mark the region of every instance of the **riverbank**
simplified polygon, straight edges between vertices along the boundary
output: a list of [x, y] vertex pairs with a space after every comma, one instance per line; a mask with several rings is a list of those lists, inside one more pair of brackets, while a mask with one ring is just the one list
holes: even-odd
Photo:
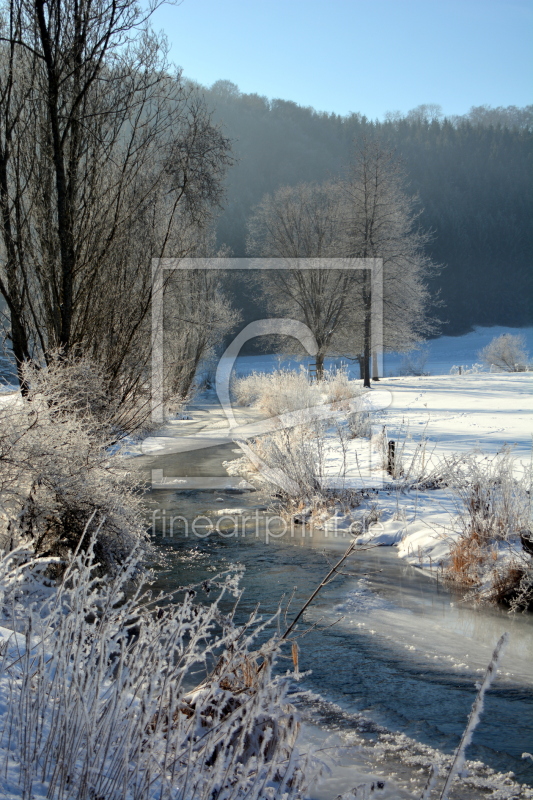
[[[347, 408], [332, 413], [336, 424], [321, 428], [316, 480], [322, 485], [323, 502], [310, 501], [295, 487], [295, 498], [303, 497], [293, 520], [318, 529], [333, 537], [351, 532], [358, 535], [357, 542], [397, 546], [398, 556], [437, 577], [451, 579], [478, 590], [479, 598], [516, 603], [519, 609], [531, 603], [525, 582], [531, 555], [526, 551], [531, 523], [529, 493], [531, 489], [531, 442], [529, 400], [532, 382], [530, 374], [482, 374], [393, 378], [381, 381], [361, 400], [371, 409], [371, 400], [378, 400], [370, 414], [374, 434], [370, 440], [338, 434], [341, 425], [346, 425]], [[226, 465], [230, 474], [240, 475], [253, 483], [269, 483], [269, 475], [258, 465], [253, 448], [243, 448], [245, 456]], [[287, 479], [294, 459], [294, 448], [303, 444], [286, 440], [285, 451]], [[365, 490], [355, 495], [353, 508], [348, 497], [350, 489]], [[292, 485], [278, 481], [280, 487], [290, 494]], [[335, 487], [339, 500], [332, 499], [331, 487]]]
[[[471, 781], [457, 789], [459, 798], [526, 798], [533, 779], [527, 762], [520, 759], [532, 734], [529, 666], [533, 657], [532, 628], [529, 617], [474, 606], [397, 555], [398, 549], [386, 547], [358, 555], [346, 574], [327, 587], [305, 614], [302, 629], [319, 625], [300, 641], [300, 671], [311, 671], [294, 689], [303, 693], [297, 703], [304, 720], [314, 723], [308, 739], [323, 747], [360, 748], [339, 751], [342, 763], [312, 798], [329, 800], [369, 774], [377, 780], [387, 772], [390, 782], [388, 797], [417, 798], [431, 759], [447, 757], [456, 745], [475, 693], [475, 685], [490, 659], [491, 650], [503, 630], [510, 630], [511, 641], [496, 684], [487, 697], [487, 708], [469, 751]], [[243, 615], [260, 603], [263, 614], [274, 612], [283, 594], [287, 597], [297, 588], [291, 608], [294, 614], [324, 576], [332, 559], [345, 548], [349, 538], [341, 529], [295, 526], [284, 531], [279, 519], [267, 523], [271, 501], [266, 493], [223, 489], [224, 463], [235, 458], [241, 450], [232, 442], [203, 450], [173, 450], [172, 438], [186, 439], [184, 428], [201, 439], [211, 428], [220, 435], [226, 425], [224, 414], [212, 395], [187, 409], [191, 419], [168, 424], [159, 443], [152, 441], [151, 452], [134, 460], [147, 476], [159, 469], [169, 484], [160, 484], [150, 493], [148, 516], [158, 513], [154, 533], [162, 556], [156, 586], [166, 590], [180, 582], [208, 577], [211, 572], [235, 562], [245, 565]], [[207, 490], [188, 488], [186, 481], [216, 476], [221, 487]], [[236, 409], [246, 425], [258, 417], [253, 409]], [[390, 493], [391, 507], [408, 495]], [[426, 492], [428, 507], [438, 495], [433, 491]], [[169, 538], [169, 520], [180, 516]], [[511, 770], [520, 778], [521, 789], [508, 774]], [[166, 536], [162, 535], [162, 517], [167, 519]], [[418, 509], [426, 501], [418, 491]], [[195, 533], [189, 522], [200, 520]], [[190, 525], [185, 533], [183, 519]]]

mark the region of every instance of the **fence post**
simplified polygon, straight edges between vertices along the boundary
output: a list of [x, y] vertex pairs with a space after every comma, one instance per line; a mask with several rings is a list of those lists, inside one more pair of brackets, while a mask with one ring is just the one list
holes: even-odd
[[388, 443], [388, 454], [387, 467], [387, 471], [390, 475], [394, 477], [395, 463], [395, 441], [391, 439]]

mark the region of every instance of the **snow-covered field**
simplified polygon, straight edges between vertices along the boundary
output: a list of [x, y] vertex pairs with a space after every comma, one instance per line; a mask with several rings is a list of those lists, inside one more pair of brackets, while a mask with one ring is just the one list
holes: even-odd
[[[447, 375], [455, 365], [470, 368], [479, 361], [478, 353], [495, 338], [503, 334], [520, 335], [525, 338], [527, 350], [533, 358], [533, 328], [520, 329], [501, 326], [477, 327], [470, 333], [460, 336], [443, 336], [429, 341], [421, 347], [428, 354], [422, 371], [435, 375]], [[297, 369], [301, 363], [307, 364], [311, 359], [301, 359], [281, 358], [275, 355], [240, 356], [236, 363], [236, 373], [241, 376], [256, 371], [270, 371], [281, 366]], [[388, 377], [400, 375], [405, 359], [405, 355], [396, 353], [386, 353], [384, 357], [384, 375]], [[326, 359], [326, 367], [341, 366], [347, 370], [352, 378], [359, 378], [359, 364], [343, 359]]]
[[[418, 446], [418, 462], [412, 475], [415, 479], [422, 462], [421, 451], [425, 460], [426, 475], [439, 470], [445, 459], [451, 460], [458, 456], [474, 453], [480, 461], [486, 456], [492, 457], [506, 445], [511, 446], [517, 478], [530, 468], [532, 443], [531, 402], [532, 377], [530, 373], [514, 374], [502, 373], [454, 376], [390, 378], [380, 382], [380, 389], [391, 391], [391, 405], [381, 413], [379, 422], [386, 427], [387, 439], [396, 441], [396, 453], [403, 451], [404, 468], [407, 472]], [[451, 543], [458, 535], [457, 517], [458, 505], [453, 493], [446, 489], [404, 492], [393, 487], [403, 482], [389, 480], [390, 491], [379, 491], [379, 505], [382, 512], [381, 520], [371, 528], [366, 537], [382, 544], [398, 544], [398, 555], [415, 564], [429, 569], [444, 561]], [[330, 449], [327, 467], [329, 474], [338, 474], [345, 456], [338, 445]], [[362, 457], [360, 440], [348, 441], [349, 457], [359, 451], [359, 461]], [[325, 526], [336, 525], [340, 530], [351, 521], [348, 516], [343, 520], [324, 522]], [[354, 464], [354, 458], [347, 457], [348, 464]], [[383, 480], [383, 471], [375, 477]]]
[[[533, 428], [531, 422], [531, 391], [533, 387], [532, 373], [494, 374], [483, 373], [475, 375], [389, 378], [379, 382], [380, 396], [390, 403], [374, 418], [374, 428], [385, 429], [387, 439], [396, 441], [396, 451], [402, 459], [407, 472], [417, 447], [424, 450], [423, 458], [419, 454], [418, 461], [424, 463], [427, 474], [446, 458], [477, 451], [482, 455], [494, 455], [507, 445], [512, 448], [517, 476], [530, 466]], [[359, 439], [347, 443], [348, 454], [344, 457], [338, 446], [330, 449], [327, 456], [327, 474], [332, 476], [340, 473], [343, 457], [347, 460], [349, 477], [357, 464], [364, 463], [364, 445]], [[376, 486], [379, 478], [391, 482], [384, 471], [376, 475]]]

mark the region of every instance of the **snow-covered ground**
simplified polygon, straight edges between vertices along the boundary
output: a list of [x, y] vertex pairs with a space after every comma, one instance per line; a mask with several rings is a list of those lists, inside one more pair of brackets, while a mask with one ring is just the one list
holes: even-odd
[[[516, 374], [499, 373], [455, 376], [390, 378], [380, 382], [380, 388], [391, 392], [391, 405], [381, 413], [380, 422], [385, 426], [387, 438], [396, 442], [396, 453], [401, 452], [406, 473], [418, 446], [418, 462], [411, 477], [416, 478], [423, 459], [428, 476], [448, 459], [477, 451], [479, 459], [493, 456], [507, 444], [512, 448], [517, 478], [530, 468], [532, 443], [531, 404], [532, 375], [528, 373]], [[390, 481], [390, 491], [380, 491], [379, 504], [382, 514], [380, 522], [373, 526], [365, 538], [383, 544], [398, 544], [398, 555], [412, 563], [429, 569], [444, 561], [451, 543], [458, 535], [457, 515], [458, 504], [451, 491], [444, 489], [403, 492], [393, 486], [401, 481]], [[330, 448], [327, 468], [330, 474], [338, 473], [346, 456], [338, 445]], [[348, 515], [344, 520], [324, 522], [325, 526], [341, 528], [351, 523]], [[347, 446], [354, 453], [358, 450], [361, 459], [361, 440], [352, 440]], [[384, 478], [381, 473], [375, 477], [380, 481]]]
[[[478, 353], [496, 337], [505, 334], [524, 336], [526, 343], [526, 349], [533, 359], [533, 328], [524, 328], [520, 329], [500, 326], [477, 327], [470, 333], [460, 336], [444, 336], [430, 340], [420, 349], [428, 354], [422, 371], [435, 375], [447, 375], [455, 365], [471, 368], [473, 364], [479, 363]], [[313, 359], [282, 358], [276, 355], [264, 355], [242, 356], [238, 358], [235, 368], [237, 375], [242, 376], [255, 371], [270, 371], [280, 366], [297, 369], [301, 363], [307, 364]], [[400, 375], [406, 358], [405, 354], [387, 353], [384, 357], [384, 375], [388, 377]], [[340, 358], [326, 360], [326, 367], [342, 367], [348, 370], [351, 377], [359, 378], [359, 364]], [[412, 356], [416, 357], [420, 351], [415, 351]]]
[[[442, 337], [427, 343], [428, 357], [425, 368], [431, 375], [419, 377], [384, 377], [372, 392], [382, 410], [374, 416], [375, 430], [385, 432], [385, 441], [393, 439], [407, 475], [416, 452], [417, 462], [411, 478], [424, 467], [426, 475], [439, 468], [444, 460], [478, 451], [480, 457], [494, 455], [508, 444], [512, 448], [516, 477], [530, 469], [532, 454], [531, 393], [533, 386], [533, 373], [489, 373], [451, 375], [453, 366], [471, 367], [478, 359], [477, 353], [496, 336], [507, 333], [524, 335], [528, 349], [533, 350], [533, 329], [479, 328], [461, 337]], [[380, 492], [381, 519], [369, 533], [377, 543], [398, 545], [398, 555], [429, 570], [445, 560], [451, 543], [458, 535], [457, 502], [448, 490], [402, 492], [393, 489]], [[383, 469], [383, 441], [354, 439], [345, 441], [343, 445], [331, 435], [325, 450], [324, 475], [331, 484], [364, 485], [377, 488], [394, 483]], [[198, 439], [197, 446], [204, 447], [247, 436], [264, 432], [254, 419], [253, 409], [236, 409], [240, 426], [236, 432], [223, 429], [229, 423], [213, 399], [203, 411], [203, 420], [179, 422], [145, 441], [142, 452], [153, 454], [176, 451], [176, 426], [187, 435], [181, 439], [182, 447], [188, 434]], [[270, 355], [238, 357], [235, 367], [236, 376], [242, 377], [253, 372], [269, 372], [281, 367], [298, 369], [302, 362]], [[353, 522], [353, 516], [338, 514], [321, 522], [325, 532], [346, 530]], [[393, 372], [394, 358], [399, 366], [402, 356], [386, 356], [385, 373]], [[358, 370], [353, 364], [348, 367], [352, 378], [358, 378]]]
[[[384, 431], [386, 441], [395, 440], [396, 451], [408, 476], [415, 456], [416, 462], [410, 476], [413, 480], [423, 472], [427, 476], [440, 469], [445, 461], [472, 454], [479, 460], [493, 456], [507, 446], [512, 449], [515, 477], [521, 477], [531, 469], [532, 453], [531, 394], [533, 386], [533, 373], [489, 373], [450, 375], [453, 366], [471, 367], [476, 362], [478, 350], [503, 333], [524, 334], [529, 348], [533, 349], [533, 329], [519, 331], [507, 328], [479, 328], [463, 337], [442, 337], [427, 344], [429, 354], [425, 369], [435, 374], [419, 377], [387, 377], [379, 382], [381, 412], [374, 417], [375, 431]], [[379, 488], [380, 519], [360, 541], [372, 539], [375, 543], [397, 545], [399, 556], [420, 567], [430, 570], [445, 562], [451, 545], [459, 536], [458, 500], [449, 489], [400, 491], [401, 480], [393, 482], [383, 469], [383, 444], [376, 436], [372, 442], [359, 439], [345, 441], [342, 446], [331, 430], [325, 451], [324, 474], [331, 484], [357, 485], [358, 477], [368, 487]], [[270, 355], [257, 358], [244, 357], [236, 364], [239, 376], [255, 371], [266, 371], [279, 367], [280, 362]], [[325, 514], [319, 524], [326, 535], [334, 536], [349, 529], [357, 515], [337, 513], [332, 517]], [[297, 366], [290, 361], [282, 364], [286, 367]]]

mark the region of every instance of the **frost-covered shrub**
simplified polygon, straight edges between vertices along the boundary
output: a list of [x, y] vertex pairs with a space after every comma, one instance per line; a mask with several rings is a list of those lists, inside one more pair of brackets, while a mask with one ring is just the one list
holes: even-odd
[[485, 367], [482, 363], [475, 363], [470, 367], [463, 365], [453, 365], [450, 371], [450, 375], [465, 375], [478, 374], [484, 371]]
[[[344, 370], [325, 372], [322, 381], [311, 381], [303, 368], [298, 371], [280, 370], [270, 373], [258, 373], [236, 380], [233, 387], [235, 400], [242, 404], [252, 405], [274, 417], [291, 412], [291, 418], [279, 421], [279, 429], [252, 442], [238, 442], [245, 455], [244, 459], [224, 465], [231, 471], [267, 488], [281, 497], [283, 510], [299, 510], [302, 504], [316, 509], [332, 503], [335, 499], [345, 501], [347, 493], [342, 487], [342, 479], [346, 474], [347, 440], [356, 437], [369, 437], [372, 431], [371, 416], [364, 408], [362, 388], [359, 381], [351, 381]], [[327, 477], [340, 478], [340, 488], [332, 489], [325, 488], [326, 462], [329, 455], [338, 456], [339, 446], [342, 456], [338, 474]]]
[[459, 503], [460, 537], [451, 547], [447, 573], [452, 580], [476, 590], [476, 595], [485, 600], [506, 602], [514, 608], [528, 606], [533, 596], [533, 576], [531, 552], [527, 548], [533, 529], [531, 517], [531, 476], [528, 471], [517, 477], [515, 473], [517, 467], [510, 448], [505, 448], [497, 454], [481, 458], [473, 454], [465, 457], [450, 470], [450, 485]]
[[525, 371], [529, 356], [525, 349], [525, 338], [521, 335], [512, 335], [507, 333], [494, 338], [489, 344], [478, 353], [478, 357], [489, 367], [508, 372], [514, 372]]
[[405, 354], [402, 359], [399, 370], [399, 375], [410, 376], [428, 376], [430, 373], [426, 371], [426, 365], [429, 355], [429, 350], [426, 348], [416, 348]]
[[107, 400], [99, 379], [99, 372], [85, 360], [79, 363], [67, 361], [62, 365], [58, 358], [48, 370], [27, 366], [25, 372], [30, 388], [27, 400], [20, 397], [14, 402], [0, 404], [0, 497], [4, 510], [2, 533], [5, 545], [9, 546], [21, 537], [30, 536], [37, 554], [65, 558], [70, 550], [75, 549], [86, 526], [98, 533], [95, 549], [102, 569], [115, 570], [145, 537], [145, 528], [136, 482], [120, 461], [108, 452], [108, 445], [115, 440], [116, 417], [113, 408], [106, 405]]
[[256, 372], [242, 378], [235, 379], [232, 383], [232, 392], [238, 405], [252, 406], [270, 416], [275, 416], [287, 412], [317, 405], [321, 402], [321, 396], [317, 384], [309, 381], [306, 371], [302, 367], [299, 371], [284, 369], [277, 370], [267, 373], [260, 373]]
[[350, 414], [347, 418], [347, 423], [352, 438], [370, 438], [372, 434], [372, 415], [368, 412], [361, 411]]
[[303, 499], [309, 499], [321, 493], [321, 478], [324, 473], [324, 459], [326, 447], [324, 425], [316, 421], [316, 424], [300, 425], [281, 429], [272, 434], [266, 435], [249, 444], [246, 450], [249, 462], [257, 467], [259, 481], [275, 491], [289, 497]]
[[469, 534], [474, 534], [482, 541], [507, 541], [529, 526], [530, 502], [529, 493], [531, 477], [527, 469], [520, 478], [515, 475], [518, 466], [510, 448], [506, 447], [493, 456], [489, 455], [482, 457], [478, 454], [465, 455], [452, 472], [452, 489], [459, 499], [462, 508], [461, 517], [464, 531]]
[[64, 356], [59, 349], [48, 354], [48, 361], [45, 368], [30, 362], [25, 362], [22, 369], [23, 377], [29, 388], [29, 399], [55, 407], [60, 414], [62, 410], [84, 423], [86, 427], [92, 434], [107, 440], [117, 440], [129, 433], [140, 431], [145, 425], [151, 409], [149, 398], [139, 391], [132, 392], [131, 398], [126, 391], [122, 394], [115, 384], [111, 389], [110, 380], [101, 366], [93, 361], [87, 356]]
[[350, 400], [361, 393], [361, 386], [359, 382], [350, 379], [345, 369], [336, 369], [338, 370], [325, 371], [323, 379], [318, 384], [324, 394], [325, 393], [327, 398], [326, 402], [341, 402], [345, 400]]
[[[290, 426], [279, 425], [279, 430], [247, 443], [238, 442], [245, 453], [245, 458], [229, 466], [233, 474], [242, 475], [253, 482], [262, 484], [283, 497], [284, 505], [291, 508], [302, 503], [318, 507], [333, 499], [334, 491], [322, 488], [327, 455], [340, 446], [343, 456], [343, 463], [336, 478], [342, 478], [346, 469], [347, 438], [370, 436], [372, 428], [370, 413], [363, 408], [361, 382], [351, 381], [344, 370], [326, 371], [322, 381], [310, 381], [304, 368], [298, 371], [280, 370], [270, 373], [258, 373], [236, 380], [233, 385], [234, 398], [241, 404], [252, 405], [274, 417], [291, 412]], [[346, 493], [340, 488], [337, 499], [342, 499]], [[316, 418], [306, 410], [317, 409]]]
[[253, 373], [247, 376], [235, 379], [232, 384], [232, 391], [237, 403], [244, 406], [253, 406], [271, 416], [275, 416], [288, 412], [316, 406], [326, 403], [338, 402], [351, 399], [360, 392], [360, 383], [350, 380], [344, 370], [325, 371], [323, 381], [311, 381], [304, 367], [299, 370], [280, 369], [269, 373]]
[[[132, 579], [139, 569], [138, 553], [132, 554], [117, 577], [97, 578], [94, 567], [93, 539], [89, 547], [71, 558], [60, 585], [38, 604], [27, 601], [22, 613], [8, 622], [22, 634], [0, 628], [0, 793], [32, 797], [44, 793], [55, 800], [179, 800], [299, 798], [316, 773], [308, 759], [299, 755], [295, 743], [299, 725], [293, 708], [285, 701], [288, 677], [274, 677], [272, 671], [281, 643], [278, 635], [266, 640], [263, 624], [253, 615], [244, 627], [235, 625], [230, 610], [239, 594], [236, 574], [215, 578], [202, 589], [219, 594], [209, 606], [198, 604], [191, 586], [177, 603], [132, 589]], [[0, 560], [3, 589], [9, 591], [21, 584], [11, 554]], [[18, 613], [10, 601], [2, 606], [3, 613]]]

